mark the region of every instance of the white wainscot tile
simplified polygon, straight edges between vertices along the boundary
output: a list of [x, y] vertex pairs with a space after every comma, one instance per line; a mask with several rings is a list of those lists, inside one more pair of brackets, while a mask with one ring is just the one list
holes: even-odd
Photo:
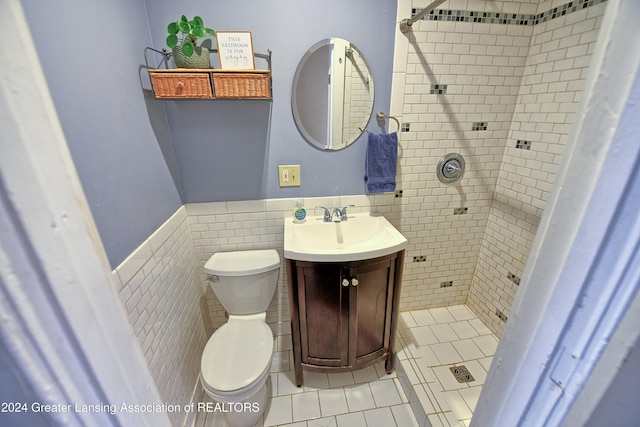
[[192, 203], [186, 204], [186, 208], [189, 216], [211, 215], [216, 214], [222, 214], [227, 213], [227, 207], [225, 202], [211, 202], [209, 203]]
[[146, 241], [141, 245], [124, 260], [116, 269], [121, 282], [124, 285], [128, 283], [131, 279], [144, 265], [153, 255], [151, 247], [147, 241]]
[[265, 200], [247, 200], [245, 201], [231, 201], [227, 202], [227, 208], [229, 213], [259, 212], [266, 212], [266, 205]]

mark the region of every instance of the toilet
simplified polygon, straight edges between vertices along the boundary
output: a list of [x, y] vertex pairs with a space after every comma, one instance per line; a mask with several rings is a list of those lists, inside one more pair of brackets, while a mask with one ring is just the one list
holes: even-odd
[[274, 351], [274, 340], [272, 331], [266, 323], [266, 311], [272, 299], [277, 285], [280, 263], [280, 258], [276, 250], [252, 250], [215, 253], [206, 263], [204, 268], [207, 278], [215, 294], [229, 315], [228, 321], [215, 331], [205, 346], [201, 360], [200, 380], [205, 392], [218, 403], [216, 410], [223, 413], [229, 426], [253, 426], [263, 414], [267, 403], [268, 393], [267, 381]]

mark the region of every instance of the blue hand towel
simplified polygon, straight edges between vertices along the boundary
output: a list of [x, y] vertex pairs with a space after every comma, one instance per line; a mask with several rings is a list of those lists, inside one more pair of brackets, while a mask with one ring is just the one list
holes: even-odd
[[365, 162], [365, 180], [367, 191], [370, 193], [394, 192], [396, 183], [395, 180], [397, 159], [398, 143], [396, 132], [389, 134], [384, 134], [380, 135], [369, 133], [368, 138]]

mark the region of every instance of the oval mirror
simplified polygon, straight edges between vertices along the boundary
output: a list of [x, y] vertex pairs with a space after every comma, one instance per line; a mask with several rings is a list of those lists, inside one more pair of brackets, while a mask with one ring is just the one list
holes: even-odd
[[318, 42], [307, 51], [298, 65], [293, 82], [292, 99], [292, 109], [295, 122], [300, 132], [307, 141], [318, 148], [325, 150], [339, 150], [345, 148], [355, 141], [363, 132], [371, 116], [374, 100], [374, 85], [372, 76], [365, 58], [353, 43], [340, 38], [330, 38]]

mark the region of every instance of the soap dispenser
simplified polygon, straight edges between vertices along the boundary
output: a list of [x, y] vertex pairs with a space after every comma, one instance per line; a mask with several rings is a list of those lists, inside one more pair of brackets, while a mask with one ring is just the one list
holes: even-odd
[[297, 200], [296, 204], [293, 210], [293, 213], [294, 223], [302, 223], [306, 221], [306, 210], [304, 207], [302, 200]]

